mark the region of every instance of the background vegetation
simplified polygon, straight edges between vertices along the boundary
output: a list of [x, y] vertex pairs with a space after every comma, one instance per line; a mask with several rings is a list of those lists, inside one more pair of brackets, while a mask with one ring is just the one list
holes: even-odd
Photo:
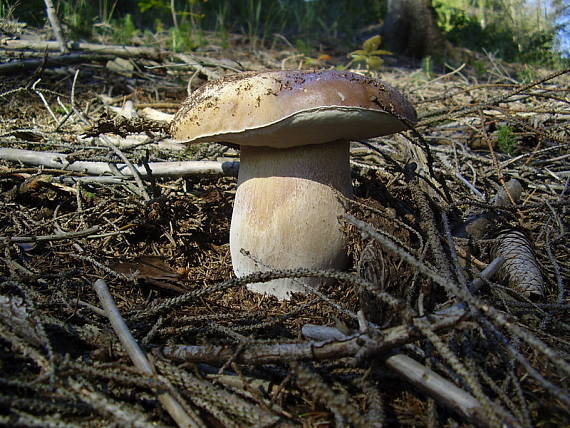
[[[122, 0], [58, 0], [56, 4], [72, 38], [87, 39], [97, 36], [106, 36], [113, 42], [130, 43], [137, 35], [145, 43], [152, 43], [156, 34], [166, 34], [171, 48], [178, 50], [192, 49], [205, 45], [204, 34], [213, 32], [218, 35], [223, 46], [227, 46], [228, 36], [233, 33], [245, 34], [254, 48], [259, 43], [269, 44], [285, 38], [302, 51], [309, 51], [322, 46], [332, 45], [346, 50], [352, 50], [370, 36], [381, 31], [381, 26], [389, 0]], [[506, 60], [556, 67], [568, 64], [566, 48], [556, 38], [556, 34], [568, 34], [570, 27], [570, 5], [564, 0], [431, 0], [438, 17], [438, 24], [453, 44], [478, 51], [491, 53]], [[18, 19], [34, 26], [42, 26], [46, 23], [43, 0], [0, 0], [0, 14], [5, 16], [9, 13]]]

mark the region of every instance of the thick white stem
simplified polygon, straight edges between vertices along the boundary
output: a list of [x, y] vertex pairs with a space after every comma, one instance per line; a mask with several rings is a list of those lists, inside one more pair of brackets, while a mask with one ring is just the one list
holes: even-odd
[[[346, 243], [338, 217], [345, 212], [337, 192], [349, 197], [352, 193], [349, 163], [349, 144], [345, 140], [330, 143], [282, 149], [242, 146], [239, 175], [230, 233], [230, 245], [233, 267], [237, 276], [275, 268], [306, 268], [343, 270], [346, 266]], [[276, 296], [280, 299], [288, 299], [292, 292], [307, 293], [303, 283], [317, 288], [320, 284], [320, 279], [279, 279], [268, 282], [251, 284], [249, 288], [254, 291]]]

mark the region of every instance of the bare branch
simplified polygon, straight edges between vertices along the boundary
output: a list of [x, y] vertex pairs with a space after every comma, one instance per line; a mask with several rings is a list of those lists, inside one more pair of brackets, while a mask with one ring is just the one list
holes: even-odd
[[[112, 297], [104, 280], [98, 279], [94, 284], [95, 290], [114, 330], [130, 357], [136, 367], [142, 372], [150, 376], [154, 376], [155, 372], [153, 367], [136, 341], [130, 332], [119, 311]], [[170, 393], [161, 393], [158, 398], [170, 415], [177, 423], [181, 427], [191, 427], [200, 428], [205, 426], [204, 424], [196, 414], [188, 414], [182, 406], [173, 397]]]
[[[126, 164], [115, 164], [104, 162], [88, 162], [84, 161], [68, 162], [65, 154], [50, 152], [41, 152], [8, 148], [0, 148], [0, 159], [29, 164], [44, 166], [50, 168], [61, 169], [81, 173], [86, 173], [94, 175], [115, 175], [113, 166], [122, 173], [121, 177], [132, 177], [132, 172]], [[236, 175], [239, 167], [239, 162], [197, 161], [181, 161], [177, 162], [151, 162], [147, 164], [154, 177], [176, 177], [188, 175]], [[148, 177], [148, 173], [143, 165], [133, 165], [142, 177]]]

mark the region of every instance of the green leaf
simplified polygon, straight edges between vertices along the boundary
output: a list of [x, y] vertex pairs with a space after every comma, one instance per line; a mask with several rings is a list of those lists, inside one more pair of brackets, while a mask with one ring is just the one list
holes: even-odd
[[371, 52], [378, 49], [380, 45], [382, 40], [381, 36], [377, 35], [376, 35], [364, 41], [362, 46], [364, 50], [370, 53]]
[[353, 59], [355, 63], [356, 62], [367, 63], [368, 61], [368, 57], [363, 55], [353, 55]]
[[356, 50], [350, 53], [351, 56], [360, 55], [368, 55], [369, 53], [367, 51], [363, 50]]
[[367, 66], [371, 69], [379, 69], [384, 62], [380, 57], [376, 56], [370, 56], [372, 57], [368, 57], [367, 64]]
[[385, 50], [374, 50], [374, 51], [367, 53], [370, 55], [393, 55], [393, 53], [389, 51]]

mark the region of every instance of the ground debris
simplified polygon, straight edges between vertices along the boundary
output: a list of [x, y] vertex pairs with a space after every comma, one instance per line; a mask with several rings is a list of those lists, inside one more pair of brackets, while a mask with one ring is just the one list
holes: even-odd
[[[238, 71], [231, 64], [247, 64], [252, 70], [280, 64], [285, 54], [268, 50], [252, 54], [235, 50], [231, 61], [222, 54], [164, 56], [154, 51], [144, 51], [154, 61], [152, 67], [130, 50], [128, 72], [98, 65], [100, 60], [124, 63], [108, 56], [75, 66], [46, 67], [42, 75], [8, 76], [0, 82], [0, 148], [60, 153], [73, 162], [103, 162], [111, 169], [104, 175], [68, 169], [64, 163], [49, 168], [0, 159], [0, 390], [0, 424], [16, 426], [175, 426], [157, 398], [166, 392], [197, 418], [196, 426], [405, 426], [466, 425], [559, 426], [569, 425], [570, 327], [565, 316], [570, 308], [567, 291], [570, 269], [568, 198], [570, 117], [568, 71], [540, 74], [533, 82], [520, 84], [505, 75], [480, 76], [464, 69], [432, 79], [420, 71], [396, 68], [382, 70], [382, 78], [405, 92], [417, 106], [421, 120], [415, 131], [389, 139], [384, 138], [351, 144], [355, 199], [346, 202], [349, 213], [342, 221], [350, 240], [351, 270], [341, 273], [299, 270], [268, 272], [235, 280], [229, 259], [228, 236], [236, 179], [221, 169], [217, 175], [156, 176], [146, 170], [149, 164], [191, 160], [236, 161], [236, 151], [219, 145], [170, 150], [167, 139], [168, 122], [117, 116], [128, 101], [134, 113], [149, 108], [171, 114], [187, 93], [208, 79]], [[135, 370], [99, 303], [92, 284], [104, 277], [126, 325], [155, 368], [152, 376]], [[284, 277], [318, 276], [336, 279], [316, 295], [296, 296], [288, 303], [248, 292], [246, 283]], [[392, 355], [403, 355], [431, 379], [446, 379], [477, 404], [477, 414], [462, 414], [436, 393], [390, 367]], [[506, 277], [485, 273], [497, 255], [508, 259], [517, 240], [517, 260], [535, 288], [523, 285], [505, 261]], [[300, 334], [308, 324], [337, 329], [337, 339], [313, 341]], [[125, 158], [145, 171], [140, 182], [116, 169]], [[104, 135], [120, 136], [103, 145]], [[520, 185], [511, 193], [514, 178]]]

